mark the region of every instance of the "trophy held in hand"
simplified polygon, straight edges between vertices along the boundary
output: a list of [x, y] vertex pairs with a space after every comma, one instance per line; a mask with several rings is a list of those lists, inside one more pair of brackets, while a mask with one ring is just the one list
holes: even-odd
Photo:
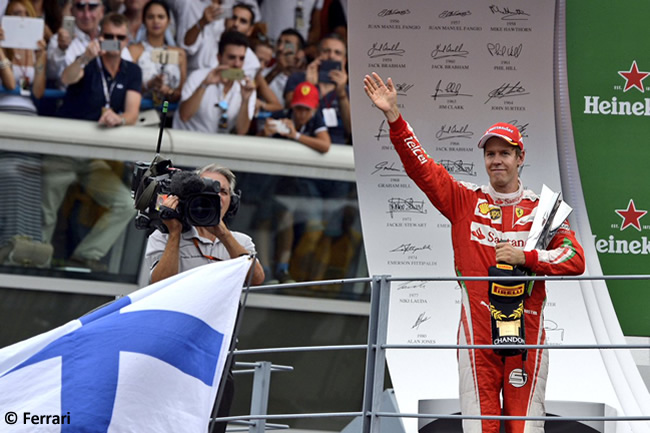
[[[490, 280], [489, 287], [490, 314], [492, 325], [492, 340], [494, 345], [525, 345], [524, 309], [524, 300], [527, 294], [526, 286], [528, 282], [520, 279], [506, 280]], [[523, 277], [528, 275], [525, 271], [515, 266], [500, 263], [489, 268], [489, 277]], [[494, 348], [495, 354], [502, 356], [508, 356], [525, 355], [526, 349], [502, 349]]]
[[[525, 345], [525, 334], [524, 301], [533, 288], [533, 281], [518, 278], [511, 280], [505, 279], [490, 280], [488, 294], [490, 304], [489, 306], [492, 325], [492, 341], [495, 346], [502, 345]], [[544, 250], [572, 211], [571, 207], [561, 200], [560, 193], [555, 193], [544, 184], [528, 238], [523, 251], [530, 251], [534, 249]], [[533, 275], [530, 271], [506, 263], [500, 263], [489, 268], [489, 277], [523, 277]], [[514, 356], [521, 355], [525, 361], [527, 353], [526, 349], [502, 349], [498, 348], [492, 349], [500, 356]]]

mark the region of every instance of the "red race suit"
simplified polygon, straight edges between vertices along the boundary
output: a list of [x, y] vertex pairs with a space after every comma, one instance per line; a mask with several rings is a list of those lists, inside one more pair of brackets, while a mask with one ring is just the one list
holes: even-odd
[[[495, 247], [499, 241], [507, 241], [517, 248], [523, 249], [529, 234], [538, 204], [538, 196], [520, 185], [519, 190], [508, 194], [497, 193], [491, 186], [480, 186], [455, 180], [443, 166], [435, 162], [422, 147], [409, 124], [401, 117], [390, 125], [390, 138], [399, 155], [408, 175], [426, 195], [434, 206], [450, 221], [456, 273], [460, 276], [487, 276], [489, 267], [496, 264]], [[548, 367], [548, 350], [529, 350], [526, 362], [521, 356], [502, 357], [495, 354], [492, 349], [458, 349], [461, 410], [464, 415], [479, 415], [545, 416], [544, 398]], [[584, 273], [584, 253], [567, 221], [562, 225], [546, 250], [525, 251], [525, 268], [538, 275], [573, 275]], [[462, 296], [461, 315], [457, 342], [462, 345], [492, 345], [487, 281], [460, 281]], [[544, 281], [535, 281], [531, 295], [524, 301], [526, 344], [545, 344], [543, 309], [546, 297]], [[463, 420], [464, 432], [499, 432], [500, 420]], [[543, 421], [506, 421], [506, 432], [513, 433], [544, 432]], [[503, 414], [500, 400], [503, 391]]]

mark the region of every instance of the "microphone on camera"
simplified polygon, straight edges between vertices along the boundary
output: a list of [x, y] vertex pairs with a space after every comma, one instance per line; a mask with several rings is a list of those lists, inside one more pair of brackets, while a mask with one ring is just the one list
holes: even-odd
[[172, 176], [170, 184], [170, 194], [183, 198], [190, 196], [192, 194], [200, 193], [205, 189], [205, 184], [201, 178], [196, 173], [189, 171], [179, 171]]

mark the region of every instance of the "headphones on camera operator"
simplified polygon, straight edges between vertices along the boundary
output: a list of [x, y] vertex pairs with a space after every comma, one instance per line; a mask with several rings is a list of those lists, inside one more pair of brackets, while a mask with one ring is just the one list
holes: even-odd
[[[163, 105], [163, 113], [160, 127], [156, 153], [151, 163], [136, 162], [133, 173], [132, 188], [132, 196], [134, 200], [134, 205], [138, 212], [135, 219], [136, 228], [148, 230], [147, 236], [157, 229], [164, 233], [168, 233], [167, 227], [164, 223], [165, 219], [179, 219], [183, 226], [183, 232], [191, 230], [191, 226], [214, 226], [220, 223], [221, 217], [221, 201], [220, 194], [221, 186], [218, 181], [207, 178], [201, 178], [195, 171], [185, 171], [172, 167], [172, 162], [163, 158], [159, 155], [168, 104], [166, 100]], [[239, 208], [241, 197], [241, 191], [231, 191], [231, 201], [223, 219], [234, 217]], [[179, 204], [176, 210], [161, 205], [166, 195], [175, 195], [179, 197]]]

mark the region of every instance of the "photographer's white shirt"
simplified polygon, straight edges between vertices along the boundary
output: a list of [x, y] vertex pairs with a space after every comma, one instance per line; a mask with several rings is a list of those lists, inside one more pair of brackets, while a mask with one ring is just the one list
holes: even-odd
[[[179, 244], [179, 273], [213, 262], [207, 256], [211, 256], [221, 260], [227, 260], [231, 258], [226, 248], [218, 238], [213, 242], [209, 239], [201, 237], [195, 227], [191, 227], [190, 231], [181, 234], [181, 238]], [[168, 234], [164, 234], [157, 230], [149, 236], [146, 249], [145, 258], [146, 265], [151, 273], [160, 260], [164, 252], [168, 239]], [[256, 248], [250, 236], [240, 232], [232, 231], [232, 234], [236, 241], [242, 245], [249, 253], [256, 254]], [[192, 240], [196, 238], [199, 242], [200, 252]]]
[[[198, 110], [187, 122], [183, 122], [180, 117], [180, 109], [176, 110], [173, 120], [173, 128], [208, 133], [224, 132], [219, 130], [219, 122], [224, 111], [218, 104], [228, 104], [225, 112], [227, 116], [227, 132], [233, 131], [242, 101], [240, 83], [235, 81], [228, 93], [224, 94], [224, 84], [211, 85], [206, 88]], [[210, 72], [210, 68], [196, 70], [189, 75], [182, 89], [181, 103], [189, 99]], [[253, 92], [248, 101], [248, 114], [251, 121], [254, 115], [256, 98], [256, 91]]]

